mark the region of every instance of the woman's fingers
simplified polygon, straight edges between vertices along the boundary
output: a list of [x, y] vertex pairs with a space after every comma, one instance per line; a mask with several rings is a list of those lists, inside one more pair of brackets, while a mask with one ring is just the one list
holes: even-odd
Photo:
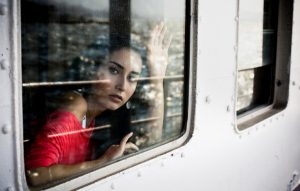
[[156, 25], [152, 30], [150, 33], [150, 38], [148, 43], [148, 47], [149, 45], [150, 47], [154, 45], [155, 43], [156, 45], [156, 41], [157, 37], [156, 39], [158, 29], [158, 25]]
[[164, 48], [167, 52], [169, 48], [172, 40], [173, 39], [173, 35], [171, 33], [167, 39], [166, 37], [165, 48]]
[[140, 149], [134, 144], [130, 142], [128, 142], [127, 144], [126, 142], [125, 149], [131, 149], [137, 151]]
[[120, 146], [123, 148], [125, 148], [125, 146], [130, 137], [134, 134], [132, 132], [128, 134], [124, 137], [122, 139], [120, 143]]
[[163, 44], [164, 38], [165, 40], [165, 35], [167, 31], [167, 27], [162, 21], [161, 23], [155, 26], [154, 28], [150, 33], [149, 45], [151, 46], [151, 45], [156, 47], [157, 46], [162, 46]]
[[160, 30], [158, 34], [158, 43], [159, 45], [163, 45], [163, 43], [165, 39], [165, 35], [167, 31], [167, 26], [164, 24], [163, 24], [161, 29]]

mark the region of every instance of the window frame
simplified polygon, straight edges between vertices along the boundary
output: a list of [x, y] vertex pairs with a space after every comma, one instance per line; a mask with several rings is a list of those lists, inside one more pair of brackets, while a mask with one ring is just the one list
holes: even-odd
[[[293, 11], [293, 1], [291, 0], [286, 1], [282, 0], [278, 0], [278, 16], [277, 25], [276, 46], [276, 50], [274, 72], [273, 82], [271, 82], [271, 87], [273, 94], [271, 93], [272, 100], [271, 103], [261, 104], [256, 107], [254, 107], [245, 112], [241, 114], [236, 113], [237, 130], [240, 131], [244, 130], [264, 120], [285, 109], [288, 103], [289, 90], [290, 78], [290, 59], [291, 49], [292, 33]], [[258, 88], [253, 90], [253, 94], [264, 85], [259, 85]], [[236, 85], [236, 93], [238, 90]], [[236, 83], [237, 85], [237, 77], [236, 79]], [[254, 99], [258, 99], [255, 96]]]
[[[39, 189], [39, 188], [52, 190], [61, 189], [75, 189], [80, 188], [109, 176], [111, 176], [119, 172], [169, 152], [186, 144], [189, 140], [192, 134], [193, 129], [192, 122], [194, 121], [195, 109], [194, 105], [195, 101], [196, 81], [196, 76], [195, 72], [196, 67], [197, 39], [197, 16], [198, 0], [186, 0], [185, 32], [184, 59], [184, 83], [185, 81], [184, 90], [183, 108], [182, 121], [183, 121], [182, 125], [185, 130], [179, 138], [170, 140], [166, 140], [158, 145], [153, 146], [143, 150], [143, 152], [136, 154], [132, 154], [113, 161], [106, 164], [103, 167], [85, 172], [51, 183], [38, 187], [32, 187], [32, 189]], [[22, 184], [23, 188], [30, 189], [30, 188], [26, 181], [24, 159], [23, 155], [24, 149], [23, 141], [19, 141], [19, 147], [23, 149], [19, 156], [21, 167]], [[19, 124], [21, 125], [21, 129], [19, 137], [23, 140], [23, 116], [22, 112], [23, 108], [22, 95], [22, 81], [20, 80], [18, 84], [18, 89], [20, 93], [19, 105], [20, 111], [20, 115]], [[17, 4], [18, 20], [21, 20], [21, 4], [18, 0]], [[18, 53], [18, 57], [21, 61], [22, 54], [21, 48], [21, 42], [19, 42]], [[18, 32], [18, 38], [21, 39], [21, 34]], [[21, 76], [21, 71], [18, 79], [22, 79]], [[22, 68], [20, 61], [18, 67]], [[20, 22], [18, 28], [21, 30]]]

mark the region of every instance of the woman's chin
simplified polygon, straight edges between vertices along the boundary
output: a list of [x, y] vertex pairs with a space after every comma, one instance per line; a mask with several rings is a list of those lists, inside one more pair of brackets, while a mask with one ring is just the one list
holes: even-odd
[[106, 108], [113, 111], [118, 109], [124, 104], [111, 104]]

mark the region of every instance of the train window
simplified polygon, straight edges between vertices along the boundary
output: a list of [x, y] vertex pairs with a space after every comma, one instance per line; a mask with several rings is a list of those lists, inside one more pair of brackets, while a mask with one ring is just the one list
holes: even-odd
[[[254, 1], [246, 0], [240, 0], [239, 7], [238, 54], [237, 58], [238, 66], [237, 89], [237, 98], [236, 109], [238, 121], [238, 129], [242, 130], [270, 116], [284, 108], [287, 102], [287, 98], [283, 98], [283, 95], [287, 97], [289, 78], [289, 61], [291, 37], [292, 7], [292, 1], [285, 2], [281, 0], [272, 1], [270, 0], [258, 0]], [[284, 53], [281, 49], [285, 49]]]
[[32, 187], [45, 187], [56, 185], [93, 171], [98, 171], [124, 158], [129, 158], [147, 151], [162, 147], [167, 143], [179, 138], [186, 132], [185, 117], [186, 104], [184, 98], [188, 96], [184, 87], [188, 82], [188, 68], [186, 44], [188, 26], [186, 20], [189, 9], [188, 1], [180, 0], [176, 1], [168, 0], [157, 1], [153, 0], [142, 1], [134, 0], [119, 1], [115, 0], [88, 0], [84, 1], [74, 0], [49, 0], [45, 1], [31, 0], [21, 0], [21, 21], [23, 108], [24, 156], [27, 184]]

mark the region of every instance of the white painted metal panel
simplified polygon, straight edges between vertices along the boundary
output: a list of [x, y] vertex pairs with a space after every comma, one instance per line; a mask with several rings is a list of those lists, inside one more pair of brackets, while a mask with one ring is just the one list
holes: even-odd
[[[242, 132], [237, 132], [234, 127], [235, 112], [233, 108], [235, 97], [236, 52], [234, 48], [237, 37], [237, 27], [235, 19], [237, 11], [237, 1], [219, 1], [199, 0], [199, 8], [198, 44], [199, 50], [197, 69], [196, 112], [193, 136], [185, 146], [98, 181], [80, 189], [84, 190], [122, 190], [126, 191], [181, 190], [197, 191], [201, 190], [216, 191], [222, 190], [227, 191], [281, 191], [288, 190], [288, 185], [294, 172], [300, 172], [300, 146], [299, 142], [300, 130], [299, 106], [300, 88], [300, 57], [298, 53], [300, 46], [300, 0], [295, 0], [294, 13], [293, 41], [291, 61], [291, 77], [289, 97], [287, 108], [273, 116], [264, 120]], [[0, 107], [1, 111], [0, 120], [0, 151], [2, 159], [0, 166], [0, 190], [21, 190], [25, 184], [19, 181], [23, 175], [22, 168], [17, 161], [22, 157], [21, 150], [15, 151], [14, 140], [20, 136], [18, 120], [22, 117], [20, 113], [14, 111], [13, 101], [18, 104], [12, 90], [12, 83], [16, 82], [18, 78], [12, 80], [6, 70], [0, 70], [0, 87], [6, 90], [0, 96]], [[10, 45], [9, 35], [3, 27], [9, 20], [0, 15], [1, 34], [0, 58], [11, 60], [10, 54], [4, 49]], [[3, 131], [3, 124], [8, 124], [8, 134]], [[87, 175], [95, 180], [96, 173]], [[60, 189], [69, 189], [62, 184]], [[4, 0], [0, 0], [0, 3], [8, 3]], [[80, 176], [76, 181], [82, 181]], [[15, 172], [19, 172], [18, 177]]]

